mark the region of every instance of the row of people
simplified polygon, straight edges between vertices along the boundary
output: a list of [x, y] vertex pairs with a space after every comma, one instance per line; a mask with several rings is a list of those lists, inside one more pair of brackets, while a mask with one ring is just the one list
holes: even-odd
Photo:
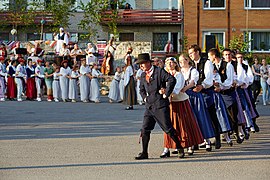
[[[141, 132], [143, 150], [135, 159], [139, 160], [148, 158], [148, 145], [151, 131], [154, 127], [156, 121], [164, 131], [164, 150], [160, 157], [162, 158], [171, 156], [169, 149], [174, 149], [179, 158], [184, 158], [184, 148], [188, 148], [188, 155], [194, 154], [194, 146], [204, 142], [207, 152], [212, 150], [210, 138], [215, 138], [215, 149], [221, 149], [221, 134], [229, 146], [233, 145], [230, 135], [233, 134], [237, 143], [241, 144], [244, 140], [249, 138], [249, 131], [258, 133], [259, 129], [255, 121], [259, 117], [250, 88], [253, 81], [253, 76], [250, 66], [243, 62], [243, 54], [239, 53], [236, 54], [237, 62], [232, 60], [232, 53], [230, 49], [224, 49], [222, 53], [223, 57], [221, 58], [218, 49], [210, 49], [208, 53], [208, 59], [201, 58], [201, 48], [197, 45], [191, 45], [188, 51], [189, 55], [181, 54], [178, 61], [174, 58], [167, 58], [165, 64], [165, 69], [159, 68], [151, 64], [150, 56], [146, 54], [138, 62], [144, 71], [141, 76], [140, 92], [146, 104], [146, 110]], [[169, 103], [169, 109], [165, 108]]]

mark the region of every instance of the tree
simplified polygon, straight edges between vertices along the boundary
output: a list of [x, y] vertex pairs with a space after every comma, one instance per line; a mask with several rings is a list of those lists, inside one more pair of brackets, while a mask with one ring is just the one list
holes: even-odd
[[113, 0], [92, 0], [85, 4], [80, 1], [80, 6], [78, 7], [84, 11], [83, 19], [79, 22], [78, 26], [82, 29], [87, 31], [87, 35], [86, 33], [83, 38], [87, 39], [91, 39], [91, 38], [96, 36], [98, 32], [98, 27], [96, 26], [101, 23], [103, 18], [110, 19], [109, 23], [107, 24], [109, 28], [109, 33], [113, 34], [116, 36], [118, 35], [117, 24], [117, 20], [119, 19], [118, 12], [116, 8], [110, 8], [113, 7], [122, 7], [122, 6], [125, 1], [125, 0], [120, 1], [122, 0], [117, 1]]

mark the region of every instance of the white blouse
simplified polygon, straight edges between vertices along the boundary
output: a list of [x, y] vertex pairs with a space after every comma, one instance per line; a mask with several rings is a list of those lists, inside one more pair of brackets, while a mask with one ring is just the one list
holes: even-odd
[[124, 86], [127, 86], [128, 82], [129, 84], [130, 76], [133, 76], [133, 68], [130, 66], [128, 66], [125, 71], [124, 78]]

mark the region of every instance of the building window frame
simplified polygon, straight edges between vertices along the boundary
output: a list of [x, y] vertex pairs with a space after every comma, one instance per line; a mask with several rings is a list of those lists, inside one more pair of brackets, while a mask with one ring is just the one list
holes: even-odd
[[252, 7], [252, 1], [254, 0], [244, 0], [244, 9], [248, 9], [261, 10], [269, 10], [270, 8], [270, 1], [269, 3], [269, 7]]
[[119, 41], [134, 41], [135, 39], [134, 33], [133, 32], [129, 33], [131, 32], [122, 32], [124, 33], [119, 33]]
[[[220, 46], [221, 44], [224, 48], [226, 44], [224, 43], [226, 43], [225, 39], [226, 35], [226, 32], [222, 30], [218, 31], [203, 31], [202, 36], [202, 46], [201, 46], [204, 51], [206, 49], [205, 40], [206, 35], [222, 34], [223, 34], [222, 36], [223, 40], [222, 44], [218, 42]], [[217, 38], [216, 40], [218, 40]]]
[[226, 8], [226, 0], [222, 0], [224, 1], [224, 7], [211, 7], [211, 1], [213, 0], [203, 0], [203, 9], [206, 10], [225, 10]]
[[[249, 50], [250, 52], [261, 53], [269, 53], [270, 51], [270, 30], [260, 30], [256, 31], [249, 31], [248, 34], [249, 38], [248, 36], [249, 42]], [[254, 33], [266, 33], [265, 35], [267, 36], [264, 41], [262, 41], [256, 43], [256, 47], [254, 44], [254, 35], [251, 34]], [[263, 42], [264, 45], [263, 46], [265, 46], [265, 48], [261, 47], [262, 46], [261, 42]], [[267, 38], [268, 36], [268, 42], [265, 42], [265, 41]]]

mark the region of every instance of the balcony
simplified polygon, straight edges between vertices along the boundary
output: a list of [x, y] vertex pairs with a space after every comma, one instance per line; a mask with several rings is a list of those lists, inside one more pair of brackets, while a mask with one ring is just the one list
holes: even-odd
[[[181, 11], [175, 10], [119, 10], [118, 13], [117, 25], [130, 25], [135, 24], [133, 25], [140, 24], [181, 24], [183, 20], [183, 14]], [[104, 25], [108, 24], [111, 20], [111, 18], [109, 17], [112, 12], [110, 11], [106, 11], [103, 15], [102, 22], [100, 23]]]
[[[13, 24], [20, 25], [29, 25], [29, 20], [21, 18], [23, 17], [23, 15], [22, 13], [4, 12], [0, 12], [0, 24], [5, 25], [15, 25]], [[53, 22], [53, 15], [51, 13], [45, 12], [35, 12], [35, 15], [32, 17], [30, 18], [34, 18], [34, 20], [33, 24], [40, 24], [41, 22], [41, 20], [45, 20], [45, 23], [48, 24], [52, 24]]]

